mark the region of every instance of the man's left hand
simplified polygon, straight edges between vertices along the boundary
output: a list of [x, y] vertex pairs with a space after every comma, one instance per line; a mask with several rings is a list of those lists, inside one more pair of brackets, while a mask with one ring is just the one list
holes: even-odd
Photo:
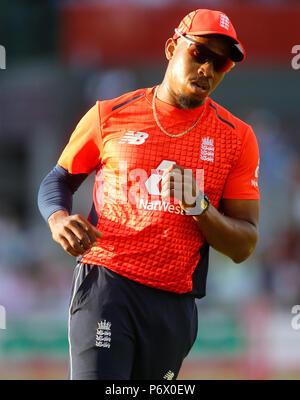
[[194, 207], [196, 203], [196, 198], [199, 193], [199, 189], [195, 178], [192, 170], [184, 168], [176, 164], [173, 164], [163, 172], [162, 179], [162, 189], [161, 193], [162, 197], [162, 200], [168, 200], [172, 197], [178, 199], [180, 206], [185, 210]]

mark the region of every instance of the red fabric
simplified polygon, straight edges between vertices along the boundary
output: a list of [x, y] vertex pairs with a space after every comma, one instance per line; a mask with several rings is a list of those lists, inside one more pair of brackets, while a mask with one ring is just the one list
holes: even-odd
[[[72, 173], [89, 172], [96, 169], [94, 192], [94, 202], [98, 218], [98, 229], [105, 235], [81, 260], [86, 263], [102, 265], [128, 278], [159, 289], [180, 293], [189, 292], [192, 288], [192, 274], [199, 260], [199, 250], [204, 242], [204, 238], [192, 217], [182, 215], [180, 206], [176, 201], [162, 202], [159, 192], [159, 183], [163, 162], [174, 162], [179, 165], [193, 170], [195, 176], [198, 170], [204, 170], [204, 189], [212, 204], [218, 208], [223, 191], [227, 198], [259, 199], [258, 187], [251, 184], [258, 162], [258, 150], [255, 137], [250, 127], [208, 98], [203, 106], [190, 110], [179, 109], [157, 99], [157, 110], [160, 123], [170, 133], [176, 134], [185, 130], [192, 125], [203, 111], [200, 121], [192, 130], [180, 137], [169, 137], [158, 128], [153, 117], [152, 106], [153, 88], [139, 90], [112, 100], [98, 102], [83, 118], [75, 130], [58, 163]], [[120, 160], [127, 163], [128, 174], [121, 170]], [[152, 183], [149, 187], [148, 179], [151, 175]], [[143, 94], [132, 101], [128, 100]], [[86, 156], [91, 150], [91, 157]]]
[[[101, 5], [83, 2], [79, 5], [65, 5], [60, 8], [60, 38], [59, 42], [61, 59], [71, 62], [78, 60], [82, 63], [92, 63], [102, 66], [145, 66], [162, 65], [165, 61], [164, 45], [167, 39], [174, 34], [174, 28], [178, 26], [183, 16], [191, 12], [191, 4], [181, 3], [170, 7], [169, 3], [158, 8], [125, 4], [116, 6]], [[272, 67], [279, 62], [290, 68], [292, 46], [298, 44], [300, 13], [300, 4], [296, 2], [292, 5], [288, 2], [271, 6], [267, 5], [248, 2], [241, 2], [237, 5], [228, 4], [224, 2], [214, 3], [214, 8], [222, 10], [229, 17], [235, 28], [237, 33], [247, 52], [245, 67], [255, 63], [271, 63]]]
[[[195, 35], [218, 34], [224, 35], [229, 37], [233, 39], [238, 43], [239, 43], [243, 50], [243, 55], [240, 61], [244, 60], [245, 56], [245, 51], [241, 43], [237, 38], [236, 32], [230, 20], [227, 15], [223, 12], [214, 10], [204, 9], [198, 9], [193, 11], [184, 17], [180, 23], [178, 27], [178, 31], [183, 35], [188, 34]], [[176, 40], [179, 36], [176, 32], [172, 37]]]

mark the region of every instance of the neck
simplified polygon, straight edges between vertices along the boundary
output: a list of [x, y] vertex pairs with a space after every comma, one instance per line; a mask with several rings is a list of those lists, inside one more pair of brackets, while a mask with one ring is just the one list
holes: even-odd
[[170, 88], [168, 82], [167, 82], [164, 80], [159, 86], [159, 87], [157, 91], [157, 97], [161, 100], [173, 106], [180, 108], [182, 108], [178, 102], [177, 100], [177, 96], [174, 93]]
[[180, 109], [192, 109], [200, 106], [204, 104], [206, 100], [194, 101], [190, 98], [178, 95], [171, 88], [168, 82], [164, 79], [164, 81], [160, 84], [158, 89], [157, 92], [157, 97], [161, 100], [171, 105]]

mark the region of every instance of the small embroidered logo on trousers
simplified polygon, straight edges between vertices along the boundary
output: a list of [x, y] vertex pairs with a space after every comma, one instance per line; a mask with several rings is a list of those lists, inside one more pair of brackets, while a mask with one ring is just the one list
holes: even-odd
[[110, 348], [111, 344], [111, 322], [104, 320], [99, 322], [98, 321], [98, 326], [96, 334], [96, 347], [99, 347]]
[[173, 380], [175, 374], [173, 374], [175, 373], [169, 370], [164, 376], [163, 379], [168, 380]]

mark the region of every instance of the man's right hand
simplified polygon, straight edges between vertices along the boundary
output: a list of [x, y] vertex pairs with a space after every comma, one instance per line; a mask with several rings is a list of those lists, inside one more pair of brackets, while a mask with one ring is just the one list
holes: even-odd
[[48, 222], [52, 235], [53, 240], [60, 244], [65, 251], [69, 254], [76, 257], [82, 255], [94, 245], [97, 243], [97, 239], [103, 237], [103, 234], [87, 221], [81, 214], [69, 215], [67, 211], [63, 210], [58, 210], [49, 217]]

